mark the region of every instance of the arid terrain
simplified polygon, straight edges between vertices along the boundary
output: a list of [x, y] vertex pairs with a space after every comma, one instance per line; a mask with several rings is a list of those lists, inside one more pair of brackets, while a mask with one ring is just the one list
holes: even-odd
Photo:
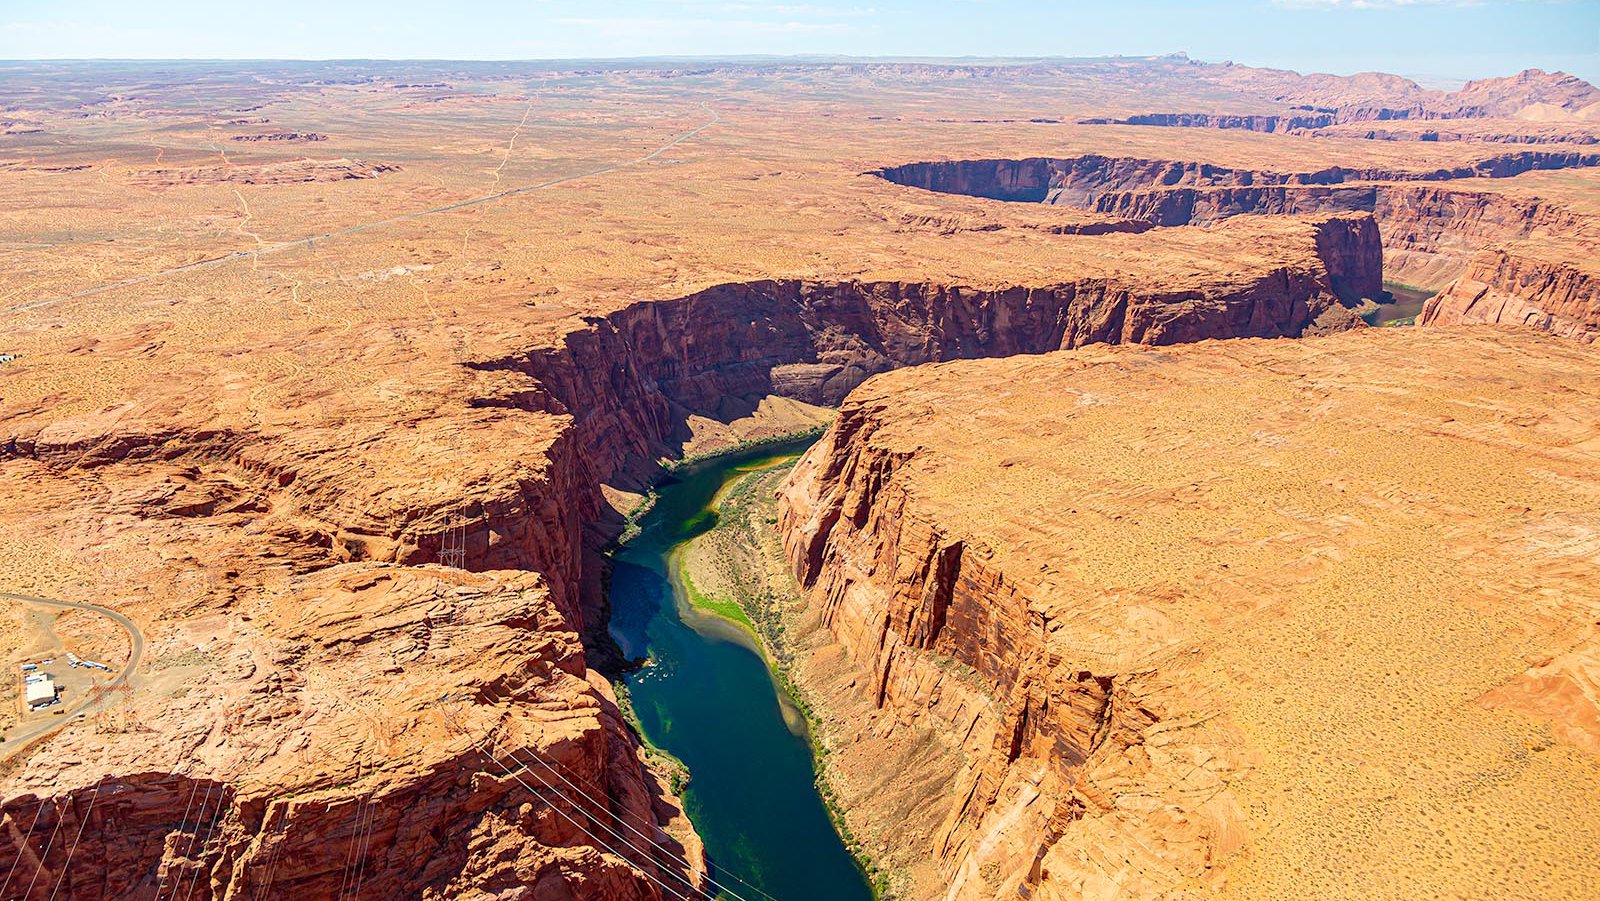
[[[46, 736], [0, 749], [0, 897], [257, 898], [687, 898], [710, 886], [696, 835], [612, 692], [601, 552], [663, 461], [840, 417], [789, 486], [783, 536], [841, 676], [835, 722], [910, 723], [940, 749], [906, 774], [945, 787], [938, 830], [852, 823], [900, 867], [905, 897], [1079, 897], [1467, 896], [1576, 897], [1596, 881], [1594, 690], [1594, 344], [1600, 321], [1600, 90], [1567, 75], [1532, 72], [1445, 93], [1390, 76], [1304, 76], [1176, 57], [1019, 63], [0, 63], [0, 592], [96, 605], [129, 618], [143, 652], [90, 611], [56, 617], [0, 602], [7, 665], [82, 641], [128, 681]], [[1415, 329], [1366, 328], [1388, 285], [1432, 294]], [[893, 567], [855, 574], [907, 522], [903, 554], [935, 551], [910, 583]], [[922, 668], [927, 653], [945, 655], [964, 690]], [[1202, 342], [1184, 350], [1075, 349]], [[839, 793], [861, 800], [842, 757]]]
[[[912, 368], [873, 379], [846, 402], [838, 425], [798, 468], [783, 501], [788, 553], [848, 667], [875, 692], [882, 715], [909, 730], [934, 723], [967, 764], [937, 810], [932, 848], [955, 898], [1206, 897], [1229, 898], [1579, 898], [1600, 878], [1592, 850], [1600, 840], [1600, 711], [1594, 691], [1600, 635], [1595, 456], [1600, 450], [1600, 406], [1593, 349], [1537, 333], [1457, 328], [1379, 329], [1300, 341], [1211, 342], [1162, 350], [1120, 348]], [[993, 690], [989, 702], [961, 672], [969, 669]]]

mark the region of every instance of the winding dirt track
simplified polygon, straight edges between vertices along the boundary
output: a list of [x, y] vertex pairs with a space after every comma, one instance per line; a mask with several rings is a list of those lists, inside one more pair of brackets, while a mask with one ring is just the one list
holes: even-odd
[[12, 313], [36, 309], [73, 299], [89, 296], [162, 278], [174, 274], [210, 268], [298, 247], [311, 246], [317, 241], [355, 234], [393, 224], [488, 203], [505, 198], [615, 171], [647, 162], [720, 122], [720, 115], [706, 103], [700, 103], [701, 108], [711, 116], [707, 121], [674, 137], [647, 154], [631, 160], [607, 164], [590, 170], [463, 200], [432, 208], [410, 212], [330, 232], [257, 248], [249, 251], [236, 251], [228, 255], [200, 261], [54, 297], [41, 299], [9, 307], [0, 312]]
[[[130, 636], [131, 650], [128, 662], [106, 687], [113, 690], [124, 685], [139, 663], [144, 649], [145, 640], [143, 634], [130, 618], [113, 610], [93, 604], [57, 600], [27, 595], [0, 592], [0, 599], [42, 605], [55, 608], [84, 610], [108, 617], [124, 629]], [[73, 721], [75, 717], [97, 699], [94, 695], [88, 695], [81, 702], [65, 711], [63, 715], [7, 740], [5, 751], [0, 751], [0, 760], [8, 759], [34, 740], [55, 732]]]

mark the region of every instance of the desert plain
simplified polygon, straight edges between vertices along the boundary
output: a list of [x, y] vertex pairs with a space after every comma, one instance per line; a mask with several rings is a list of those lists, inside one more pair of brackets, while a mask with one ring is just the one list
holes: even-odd
[[[1600, 89], [1567, 75], [1533, 71], [1441, 92], [1392, 76], [1308, 76], [1176, 57], [1033, 61], [504, 63], [6, 63], [0, 73], [0, 585], [7, 666], [70, 652], [111, 669], [64, 692], [64, 716], [6, 708], [0, 752], [0, 866], [4, 897], [687, 898], [717, 891], [691, 822], [613, 688], [602, 553], [666, 460], [836, 420], [784, 487], [778, 529], [817, 661], [796, 671], [822, 705], [819, 732], [849, 825], [903, 898], [1586, 897], [1600, 880], [1597, 711], [1596, 338], [1600, 328]], [[1367, 326], [1400, 295], [1422, 298], [1414, 327]], [[897, 785], [861, 762], [893, 753], [918, 784]], [[879, 815], [915, 794], [919, 829]]]

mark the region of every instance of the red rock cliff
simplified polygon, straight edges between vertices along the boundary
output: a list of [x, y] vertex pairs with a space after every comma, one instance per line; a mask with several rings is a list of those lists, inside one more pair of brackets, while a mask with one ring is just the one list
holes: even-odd
[[1459, 323], [1511, 324], [1529, 326], [1588, 343], [1600, 336], [1600, 276], [1575, 266], [1527, 258], [1503, 251], [1487, 251], [1474, 256], [1466, 273], [1428, 301], [1418, 319], [1419, 325], [1447, 325]]

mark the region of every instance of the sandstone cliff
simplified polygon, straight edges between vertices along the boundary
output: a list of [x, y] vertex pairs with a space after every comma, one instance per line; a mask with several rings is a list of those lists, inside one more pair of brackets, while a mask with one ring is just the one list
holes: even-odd
[[[783, 494], [781, 524], [791, 564], [854, 673], [855, 690], [891, 720], [941, 723], [970, 755], [943, 804], [945, 828], [907, 853], [932, 855], [942, 871], [915, 898], [1572, 897], [1600, 873], [1583, 848], [1600, 838], [1592, 699], [1577, 700], [1591, 673], [1600, 598], [1592, 555], [1593, 429], [1600, 416], [1592, 351], [1545, 335], [1457, 330], [1373, 330], [1295, 342], [1230, 342], [1157, 350], [1111, 349], [926, 367], [879, 376], [852, 393], [834, 427], [801, 461]], [[952, 671], [971, 670], [999, 703], [986, 710]], [[1534, 610], [1517, 584], [1554, 593]], [[888, 829], [867, 840], [910, 841]], [[1511, 372], [1515, 380], [1483, 380], [1482, 372]]]
[[[1303, 220], [1276, 264], [1244, 264], [1231, 279], [1144, 285], [1103, 277], [1007, 288], [838, 280], [776, 280], [724, 285], [676, 299], [640, 302], [575, 323], [555, 341], [464, 365], [451, 401], [371, 414], [349, 407], [339, 391], [319, 396], [316, 422], [229, 418], [222, 406], [202, 407], [180, 381], [143, 385], [135, 412], [125, 405], [61, 420], [9, 419], [0, 478], [21, 504], [13, 518], [49, 535], [84, 529], [75, 555], [107, 566], [84, 581], [110, 593], [143, 586], [117, 605], [149, 625], [158, 660], [212, 661], [167, 674], [144, 673], [143, 728], [114, 755], [93, 755], [105, 737], [76, 731], [53, 742], [0, 785], [8, 802], [0, 834], [35, 853], [31, 869], [82, 898], [126, 889], [149, 897], [167, 873], [216, 896], [237, 895], [273, 879], [313, 898], [362, 880], [361, 897], [484, 895], [547, 883], [580, 898], [656, 898], [673, 864], [607, 850], [608, 839], [557, 790], [531, 792], [496, 764], [531, 779], [545, 761], [595, 787], [606, 826], [674, 830], [683, 878], [698, 879], [696, 842], [641, 761], [575, 636], [604, 628], [594, 549], [602, 543], [603, 483], [635, 484], [697, 413], [718, 416], [767, 393], [834, 403], [874, 372], [941, 359], [1038, 353], [1097, 342], [1167, 344], [1216, 337], [1297, 335], [1358, 325], [1337, 295], [1376, 281], [1382, 254], [1367, 216]], [[65, 883], [61, 849], [46, 851], [26, 827], [41, 810], [40, 828], [90, 823]], [[460, 598], [432, 568], [456, 533], [469, 569], [530, 571], [538, 576], [463, 576]], [[477, 836], [459, 848], [444, 833], [414, 836], [413, 810]], [[375, 856], [366, 833], [400, 842], [411, 856]], [[197, 788], [204, 819], [174, 803]], [[477, 637], [439, 646], [453, 626]], [[139, 799], [136, 818], [111, 798]], [[337, 865], [367, 859], [364, 877]], [[270, 877], [273, 847], [288, 860]]]
[[[16, 863], [7, 898], [267, 897], [350, 898], [564, 897], [660, 901], [663, 884], [691, 894], [702, 873], [681, 861], [699, 859], [694, 837], [647, 772], [605, 680], [586, 670], [582, 648], [538, 576], [350, 564], [299, 578], [278, 601], [224, 625], [227, 642], [204, 642], [195, 662], [161, 676], [182, 679], [189, 690], [155, 706], [139, 706], [109, 744], [92, 733], [70, 732], [53, 739], [49, 758], [34, 756], [6, 774], [0, 860]], [[214, 614], [188, 627], [195, 634], [221, 626]], [[78, 836], [78, 841], [26, 842], [43, 835]], [[648, 835], [673, 850], [646, 854]], [[65, 780], [80, 786], [65, 794], [53, 790]], [[600, 850], [595, 834], [622, 854]]]
[[1578, 266], [1524, 257], [1501, 251], [1488, 251], [1474, 256], [1466, 272], [1426, 303], [1418, 320], [1419, 325], [1448, 325], [1458, 323], [1483, 323], [1524, 325], [1592, 344], [1600, 335], [1600, 276]]

